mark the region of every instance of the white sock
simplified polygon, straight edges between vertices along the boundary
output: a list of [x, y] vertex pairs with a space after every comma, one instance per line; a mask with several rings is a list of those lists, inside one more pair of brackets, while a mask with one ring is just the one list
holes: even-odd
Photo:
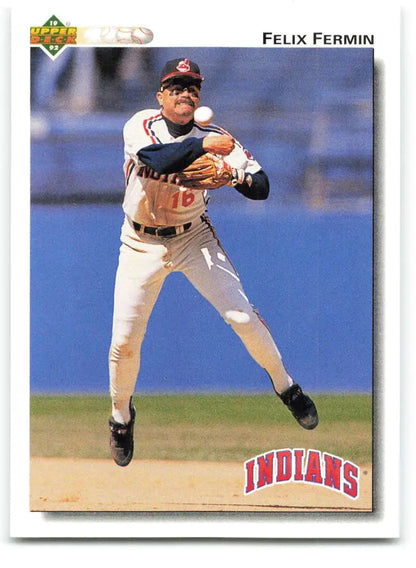
[[112, 403], [112, 416], [116, 422], [123, 424], [128, 424], [131, 418], [130, 413], [129, 401], [123, 403], [117, 402], [119, 403]]
[[[291, 386], [295, 383], [294, 382], [292, 378], [288, 375], [287, 375], [286, 379], [287, 383], [282, 389], [279, 382], [279, 390], [276, 391], [280, 394], [286, 390]], [[276, 382], [275, 383], [276, 385]]]

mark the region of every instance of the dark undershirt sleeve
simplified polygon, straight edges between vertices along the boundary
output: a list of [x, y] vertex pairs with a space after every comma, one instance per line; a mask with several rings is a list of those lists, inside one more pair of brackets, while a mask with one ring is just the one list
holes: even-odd
[[250, 186], [246, 181], [241, 184], [237, 184], [235, 187], [236, 190], [247, 198], [255, 200], [263, 200], [267, 198], [269, 194], [269, 182], [268, 177], [263, 170], [261, 170], [251, 175], [252, 181]]
[[190, 137], [182, 142], [162, 144], [152, 144], [141, 149], [137, 154], [140, 160], [145, 164], [160, 174], [166, 174], [175, 173], [182, 170], [199, 157], [206, 153], [202, 146], [203, 138]]
[[[166, 174], [175, 173], [182, 170], [205, 153], [202, 144], [203, 139], [192, 137], [179, 143], [153, 144], [142, 148], [137, 154], [140, 160], [145, 164], [160, 174]], [[251, 186], [246, 182], [236, 185], [235, 189], [240, 193], [247, 198], [255, 200], [263, 200], [267, 198], [269, 194], [269, 181], [267, 176], [262, 169], [254, 174], [250, 174], [252, 179]]]

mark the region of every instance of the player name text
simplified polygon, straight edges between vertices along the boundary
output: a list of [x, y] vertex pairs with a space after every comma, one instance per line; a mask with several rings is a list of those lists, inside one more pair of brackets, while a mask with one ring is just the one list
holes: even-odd
[[276, 34], [272, 32], [263, 32], [262, 41], [263, 45], [270, 44], [288, 46], [306, 46], [310, 45], [319, 46], [351, 46], [374, 45], [374, 35], [358, 34], [353, 34], [349, 35], [345, 34], [327, 34], [320, 32], [315, 32], [311, 34]]
[[359, 495], [359, 467], [353, 463], [332, 455], [315, 450], [293, 449], [281, 449], [271, 451], [253, 458], [245, 462], [245, 485], [244, 494], [248, 494], [261, 488], [282, 483], [304, 483], [317, 485], [340, 492], [352, 499], [357, 499]]

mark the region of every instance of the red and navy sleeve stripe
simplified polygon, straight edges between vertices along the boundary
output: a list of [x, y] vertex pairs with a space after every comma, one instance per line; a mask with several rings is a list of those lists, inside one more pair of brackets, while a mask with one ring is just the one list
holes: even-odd
[[133, 159], [130, 159], [125, 169], [125, 176], [126, 180], [125, 184], [127, 188], [128, 182], [129, 184], [130, 177], [134, 169], [135, 164]]
[[232, 135], [225, 130], [217, 126], [211, 125], [205, 127], [195, 122], [194, 125], [195, 128], [203, 132], [214, 132], [218, 134], [229, 136], [231, 136]]
[[163, 119], [162, 115], [163, 114], [159, 113], [156, 115], [151, 117], [144, 120], [143, 123], [143, 128], [146, 134], [150, 139], [153, 144], [160, 143], [161, 143], [161, 141], [157, 136], [154, 130], [154, 124]]

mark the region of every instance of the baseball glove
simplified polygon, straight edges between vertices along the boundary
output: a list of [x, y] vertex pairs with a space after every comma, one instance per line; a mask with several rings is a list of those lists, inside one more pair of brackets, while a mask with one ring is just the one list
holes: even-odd
[[233, 185], [240, 183], [240, 179], [244, 174], [243, 170], [240, 171], [233, 168], [219, 156], [213, 154], [207, 153], [198, 158], [183, 170], [176, 174], [177, 183], [182, 186], [202, 190], [216, 189], [225, 185]]

